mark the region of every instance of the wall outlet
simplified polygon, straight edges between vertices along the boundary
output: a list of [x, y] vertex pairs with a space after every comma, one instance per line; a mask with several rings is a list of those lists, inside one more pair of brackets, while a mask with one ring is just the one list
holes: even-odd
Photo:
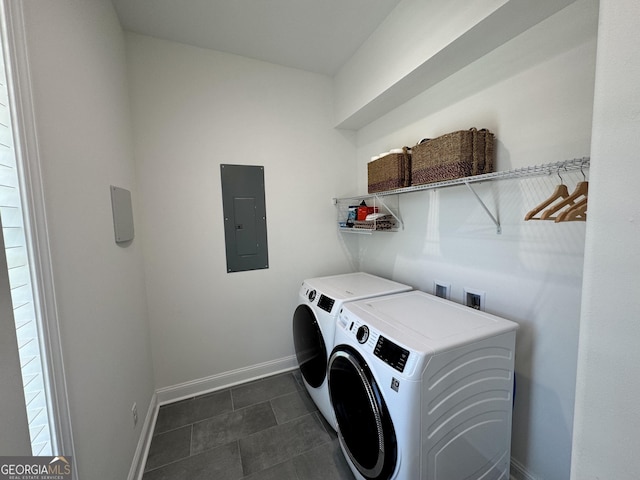
[[473, 289], [465, 288], [464, 291], [464, 297], [463, 295], [464, 304], [469, 307], [478, 310], [485, 311], [485, 292]]
[[446, 299], [450, 299], [451, 286], [450, 284], [438, 281], [434, 281], [434, 295], [438, 297]]
[[134, 427], [137, 425], [138, 417], [137, 405], [134, 401], [134, 403], [131, 410], [132, 412], [133, 421]]

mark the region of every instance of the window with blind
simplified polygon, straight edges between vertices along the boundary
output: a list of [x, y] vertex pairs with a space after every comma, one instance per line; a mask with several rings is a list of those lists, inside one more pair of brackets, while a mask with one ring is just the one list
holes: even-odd
[[46, 367], [43, 363], [45, 357], [41, 353], [40, 330], [34, 300], [34, 292], [29, 262], [30, 258], [23, 214], [18, 167], [14, 146], [8, 87], [6, 79], [4, 59], [0, 56], [0, 221], [5, 241], [5, 249], [18, 344], [29, 427], [33, 455], [52, 455], [51, 431], [47, 379], [45, 375]]

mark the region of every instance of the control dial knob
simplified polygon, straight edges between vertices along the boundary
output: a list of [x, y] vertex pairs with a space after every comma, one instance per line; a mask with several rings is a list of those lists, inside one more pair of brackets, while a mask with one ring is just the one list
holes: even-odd
[[367, 340], [369, 336], [369, 330], [367, 326], [364, 325], [359, 327], [356, 333], [356, 338], [360, 344], [364, 344]]
[[313, 289], [308, 292], [308, 298], [310, 302], [313, 302], [316, 296], [316, 290]]

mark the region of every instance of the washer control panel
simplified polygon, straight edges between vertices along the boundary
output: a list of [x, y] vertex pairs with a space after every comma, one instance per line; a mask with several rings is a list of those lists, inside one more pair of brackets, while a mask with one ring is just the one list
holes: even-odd
[[409, 355], [409, 351], [387, 339], [383, 335], [379, 335], [374, 352], [375, 355], [389, 365], [400, 372], [404, 371]]
[[384, 336], [377, 331], [366, 324], [356, 316], [352, 316], [341, 310], [338, 319], [338, 328], [342, 328], [360, 344], [363, 348], [388, 365], [399, 372], [404, 373], [407, 368], [410, 373], [415, 366], [416, 360], [409, 350], [405, 348]]

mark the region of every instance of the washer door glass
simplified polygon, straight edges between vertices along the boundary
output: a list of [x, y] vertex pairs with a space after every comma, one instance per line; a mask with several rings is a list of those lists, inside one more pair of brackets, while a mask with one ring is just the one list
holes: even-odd
[[344, 344], [335, 348], [329, 361], [328, 383], [331, 401], [336, 417], [340, 439], [352, 463], [366, 479], [380, 480], [389, 479], [395, 468], [397, 456], [397, 444], [394, 430], [386, 404], [366, 362], [354, 349]]
[[326, 376], [327, 358], [327, 352], [321, 330], [314, 314], [310, 307], [306, 305], [299, 305], [294, 312], [293, 321], [293, 333], [296, 356], [302, 374], [307, 383], [312, 387], [316, 388], [322, 385]]

